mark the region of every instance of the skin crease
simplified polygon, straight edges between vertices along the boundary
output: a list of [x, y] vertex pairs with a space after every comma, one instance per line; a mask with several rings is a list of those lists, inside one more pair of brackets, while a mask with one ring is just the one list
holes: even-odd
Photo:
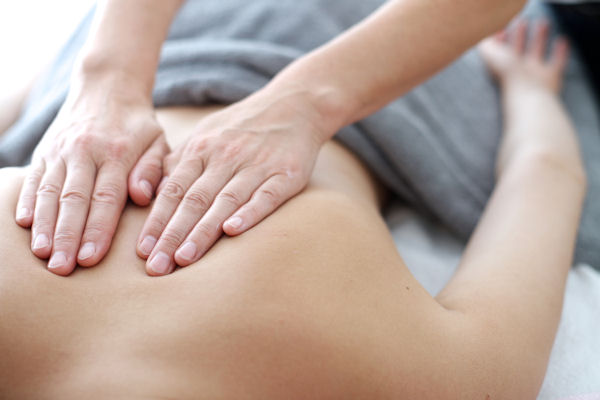
[[[146, 277], [144, 263], [130, 250], [149, 210], [128, 204], [110, 252], [97, 268], [78, 269], [68, 280], [46, 272], [44, 262], [28, 252], [27, 232], [10, 223], [0, 233], [0, 313], [0, 397], [8, 399], [132, 398], [313, 399], [534, 399], [541, 385], [556, 331], [585, 190], [585, 180], [575, 134], [549, 80], [536, 80], [542, 69], [559, 82], [567, 51], [559, 46], [548, 61], [521, 47], [523, 29], [508, 39], [490, 39], [481, 46], [482, 55], [502, 83], [507, 128], [501, 146], [505, 161], [499, 164], [497, 186], [454, 277], [436, 298], [432, 298], [407, 270], [380, 215], [377, 184], [353, 154], [333, 142], [323, 146], [308, 188], [244, 235], [220, 240], [198, 263], [156, 280]], [[173, 144], [185, 139], [191, 124], [215, 110], [174, 109], [160, 111], [158, 116]], [[0, 190], [8, 195], [0, 199], [0, 221], [11, 220], [26, 171], [19, 169], [1, 169]], [[544, 29], [536, 28], [533, 37], [546, 45]]]
[[150, 275], [165, 275], [177, 265], [186, 266], [198, 260], [223, 232], [233, 237], [251, 228], [306, 186], [321, 146], [343, 126], [367, 116], [427, 78], [485, 36], [504, 25], [523, 5], [525, 0], [389, 0], [371, 16], [338, 37], [291, 64], [260, 91], [198, 123], [186, 141], [165, 158], [168, 151], [160, 124], [156, 121], [150, 98], [161, 45], [182, 0], [103, 0], [99, 5], [90, 34], [76, 64], [68, 98], [36, 151], [14, 216], [19, 226], [32, 229], [31, 250], [41, 259], [49, 258], [48, 269], [58, 275], [68, 276], [77, 265], [95, 266], [107, 253], [128, 195], [137, 205], [148, 205], [164, 174], [168, 176], [135, 245], [138, 256], [149, 259], [145, 267]]

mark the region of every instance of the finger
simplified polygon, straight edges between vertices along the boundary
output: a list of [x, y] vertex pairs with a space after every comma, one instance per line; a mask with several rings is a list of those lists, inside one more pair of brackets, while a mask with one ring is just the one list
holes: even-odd
[[141, 206], [146, 206], [150, 204], [163, 173], [162, 162], [163, 158], [168, 154], [169, 149], [164, 135], [160, 135], [138, 161], [130, 173], [128, 181], [129, 194], [134, 203]]
[[[147, 270], [150, 275], [163, 275], [170, 272], [174, 253], [202, 217], [211, 206], [215, 197], [231, 177], [231, 174], [224, 173], [223, 171], [215, 172], [207, 170], [190, 188], [161, 235], [148, 260], [147, 266]], [[220, 228], [211, 227], [209, 232], [212, 238], [220, 232]]]
[[184, 266], [190, 265], [200, 259], [216, 241], [221, 236], [222, 232], [223, 222], [251, 198], [252, 194], [264, 181], [264, 174], [259, 171], [247, 169], [234, 176], [218, 194], [209, 210], [195, 226], [185, 240], [185, 241], [177, 250], [174, 257], [177, 265]]
[[182, 154], [181, 148], [178, 148], [165, 157], [164, 157], [162, 165], [163, 165], [163, 175], [158, 186], [156, 190], [156, 194], [158, 195], [164, 187], [167, 182], [169, 177], [173, 172], [177, 166], [181, 158], [181, 152]]
[[87, 267], [96, 265], [105, 255], [109, 248], [121, 215], [127, 199], [126, 173], [120, 165], [107, 163], [101, 167], [98, 173], [93, 193], [89, 212], [77, 258], [79, 265]]
[[31, 244], [32, 252], [39, 258], [45, 259], [50, 256], [52, 248], [52, 243], [58, 211], [60, 194], [64, 183], [65, 175], [65, 168], [63, 160], [46, 165], [46, 169], [36, 193], [34, 216], [32, 224], [32, 240]]
[[549, 31], [549, 24], [547, 20], [542, 20], [537, 22], [536, 22], [531, 43], [530, 54], [534, 57], [539, 60], [543, 59], [546, 53]]
[[66, 164], [66, 177], [63, 189], [61, 193], [59, 211], [54, 236], [52, 254], [47, 268], [58, 275], [69, 275], [76, 266], [76, 258], [85, 224], [87, 219], [96, 172], [96, 166], [92, 161], [77, 159]]
[[157, 188], [156, 192], [157, 196], [161, 192], [165, 185], [168, 181], [169, 176], [163, 176], [163, 177], [160, 182]]
[[223, 228], [226, 234], [232, 236], [238, 235], [246, 231], [264, 219], [290, 198], [300, 192], [305, 186], [300, 179], [292, 179], [284, 174], [277, 174], [265, 182], [253, 195], [250, 201], [243, 206], [230, 218], [224, 223]]
[[25, 228], [31, 227], [33, 220], [33, 213], [35, 208], [36, 194], [45, 170], [44, 163], [40, 161], [40, 162], [30, 166], [22, 186], [17, 204], [15, 221], [21, 226]]
[[551, 63], [557, 68], [560, 73], [564, 72], [568, 61], [569, 55], [569, 43], [566, 38], [560, 37], [555, 40], [552, 52], [551, 59]]
[[525, 50], [527, 40], [528, 26], [528, 22], [525, 20], [519, 20], [516, 25], [512, 33], [512, 44], [515, 51], [519, 54], [523, 54]]
[[137, 254], [143, 258], [147, 258], [151, 253], [161, 234], [190, 187], [203, 172], [202, 164], [197, 161], [190, 160], [186, 161], [182, 161], [174, 171], [160, 192], [145, 223], [139, 238], [138, 237]]

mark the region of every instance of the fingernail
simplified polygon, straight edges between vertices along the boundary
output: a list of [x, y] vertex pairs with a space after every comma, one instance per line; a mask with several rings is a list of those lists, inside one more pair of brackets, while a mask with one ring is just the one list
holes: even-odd
[[20, 219], [24, 219], [30, 217], [32, 214], [31, 210], [28, 208], [20, 208], [17, 213], [17, 219], [22, 220]]
[[149, 268], [153, 271], [158, 274], [165, 274], [168, 272], [171, 262], [170, 258], [167, 254], [163, 252], [159, 252], [152, 258], [149, 264]]
[[151, 198], [153, 197], [152, 190], [152, 186], [149, 181], [145, 180], [141, 180], [140, 182], [140, 186], [142, 190], [142, 191], [146, 197]]
[[157, 241], [156, 237], [150, 236], [146, 236], [143, 240], [140, 245], [140, 251], [146, 256], [148, 256], [152, 251]]
[[186, 242], [176, 253], [177, 257], [178, 257], [186, 261], [192, 261], [196, 255], [197, 251], [197, 249], [196, 245], [192, 242]]
[[234, 229], [238, 229], [242, 227], [243, 221], [240, 217], [236, 216], [235, 216], [226, 221], [226, 224], [232, 228]]
[[52, 257], [49, 262], [48, 267], [50, 269], [55, 269], [66, 266], [67, 262], [66, 254], [63, 252], [56, 252]]
[[36, 236], [36, 237], [33, 244], [33, 250], [36, 250], [47, 247], [49, 244], [49, 240], [47, 235], [45, 234], [40, 234]]
[[94, 243], [88, 242], [87, 241], [82, 247], [79, 252], [78, 257], [81, 260], [85, 260], [92, 257], [95, 253], [95, 247]]

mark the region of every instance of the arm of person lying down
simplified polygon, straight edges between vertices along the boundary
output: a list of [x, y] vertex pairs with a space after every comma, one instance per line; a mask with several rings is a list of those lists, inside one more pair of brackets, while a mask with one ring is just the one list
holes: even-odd
[[67, 98], [60, 111], [34, 152], [28, 174], [20, 194], [16, 212], [16, 222], [23, 227], [32, 229], [31, 249], [39, 258], [50, 258], [47, 269], [59, 275], [68, 275], [78, 263], [85, 266], [94, 265], [102, 259], [108, 250], [129, 191], [132, 200], [139, 205], [148, 205], [162, 175], [162, 159], [169, 149], [155, 117], [151, 95], [161, 47], [173, 18], [183, 0], [105, 0], [99, 2], [88, 38], [75, 65]]
[[22, 107], [30, 88], [31, 88], [32, 82], [25, 82], [17, 87], [0, 93], [0, 138], [17, 120], [21, 112]]
[[266, 87], [238, 103], [202, 121], [188, 141], [177, 148], [165, 160], [165, 174], [168, 178], [139, 237], [137, 251], [140, 256], [148, 259], [147, 270], [150, 275], [163, 275], [172, 271], [176, 265], [186, 266], [198, 260], [222, 234], [237, 235], [249, 229], [302, 189], [308, 181], [320, 146], [341, 128], [374, 112], [440, 69], [482, 38], [503, 26], [525, 4], [523, 0], [394, 0], [388, 2], [371, 16], [337, 38], [296, 61], [278, 75]]
[[[563, 71], [567, 59], [566, 42], [558, 39], [546, 62], [548, 24], [544, 22], [538, 24], [526, 47], [527, 23], [520, 22], [511, 40], [502, 35], [495, 39], [487, 39], [480, 48], [482, 56], [501, 83], [504, 114], [504, 133], [497, 161], [497, 183], [491, 198], [462, 258], [458, 271], [436, 299], [445, 307], [478, 322], [483, 343], [494, 352], [483, 352], [482, 363], [491, 367], [482, 383], [493, 382], [494, 377], [503, 376], [501, 387], [483, 387], [488, 392], [498, 390], [505, 395], [489, 398], [534, 399], [542, 384], [561, 314], [567, 276], [572, 264], [576, 238], [585, 194], [586, 179], [576, 134], [559, 97]], [[466, 344], [472, 350], [482, 344], [472, 341]]]

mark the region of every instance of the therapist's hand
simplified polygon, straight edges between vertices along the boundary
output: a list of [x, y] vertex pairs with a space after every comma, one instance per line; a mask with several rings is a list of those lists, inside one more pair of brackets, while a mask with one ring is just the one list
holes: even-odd
[[191, 137], [165, 158], [165, 180], [160, 186], [156, 201], [139, 237], [137, 251], [139, 256], [148, 260], [146, 268], [149, 275], [163, 275], [172, 272], [176, 265], [186, 266], [200, 259], [222, 234], [237, 235], [251, 228], [304, 188], [309, 180], [319, 151], [327, 134], [322, 131], [318, 113], [298, 95], [281, 93], [273, 94], [259, 92], [200, 121]]
[[15, 219], [20, 226], [32, 228], [31, 249], [40, 258], [50, 258], [47, 269], [59, 275], [69, 275], [78, 263], [83, 266], [93, 266], [103, 258], [109, 248], [129, 191], [132, 200], [139, 205], [149, 205], [162, 175], [162, 160], [169, 150], [162, 131], [156, 120], [151, 102], [141, 96], [137, 98], [129, 95], [125, 87], [112, 88], [99, 82], [91, 87], [76, 87], [72, 89], [64, 105], [36, 149], [19, 197]]

